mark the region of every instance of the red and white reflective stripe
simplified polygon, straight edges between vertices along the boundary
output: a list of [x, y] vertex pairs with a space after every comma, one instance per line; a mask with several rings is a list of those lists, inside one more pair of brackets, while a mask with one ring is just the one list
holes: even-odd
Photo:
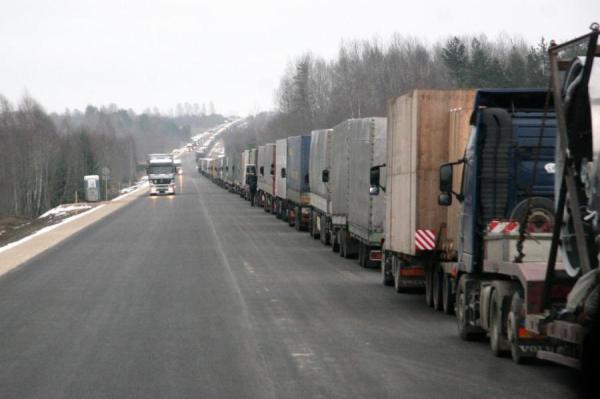
[[435, 250], [435, 234], [433, 230], [427, 229], [420, 229], [415, 232], [415, 243], [416, 249], [421, 250]]
[[487, 227], [487, 232], [489, 233], [502, 234], [506, 234], [518, 231], [519, 227], [519, 223], [515, 221], [504, 221], [492, 220]]

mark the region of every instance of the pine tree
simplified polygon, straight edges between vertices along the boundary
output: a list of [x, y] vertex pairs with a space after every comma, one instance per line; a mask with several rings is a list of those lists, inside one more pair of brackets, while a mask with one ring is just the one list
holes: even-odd
[[456, 37], [456, 36], [448, 40], [445, 47], [442, 50], [441, 54], [443, 62], [448, 69], [453, 80], [458, 87], [466, 87], [468, 84], [467, 72], [468, 60], [468, 56], [465, 45], [460, 38]]

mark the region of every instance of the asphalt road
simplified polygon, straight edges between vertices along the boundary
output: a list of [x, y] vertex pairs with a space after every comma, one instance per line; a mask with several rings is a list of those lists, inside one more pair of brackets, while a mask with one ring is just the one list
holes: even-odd
[[456, 398], [566, 398], [578, 396], [573, 371], [553, 365], [515, 366], [509, 359], [494, 358], [485, 342], [465, 343], [458, 338], [453, 318], [429, 310], [420, 295], [399, 295], [381, 285], [378, 271], [360, 269], [355, 261], [345, 260], [310, 238], [196, 174], [189, 161], [177, 197], [143, 197], [0, 279], [0, 398]]

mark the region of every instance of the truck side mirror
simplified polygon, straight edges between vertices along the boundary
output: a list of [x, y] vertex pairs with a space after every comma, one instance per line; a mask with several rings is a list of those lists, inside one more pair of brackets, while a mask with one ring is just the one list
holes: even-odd
[[326, 169], [322, 171], [322, 175], [321, 179], [323, 183], [327, 183], [329, 180], [329, 170]]
[[369, 194], [375, 196], [379, 195], [380, 191], [380, 186], [385, 192], [385, 188], [381, 187], [380, 182], [380, 173], [381, 167], [384, 165], [380, 165], [378, 166], [374, 166], [370, 168], [370, 181]]
[[274, 175], [275, 174], [274, 170], [275, 172], [275, 165], [273, 164], [271, 164], [270, 171], [270, 175]]
[[305, 184], [309, 184], [309, 174], [305, 174], [304, 178]]
[[442, 193], [452, 193], [453, 173], [453, 164], [442, 164], [439, 169], [439, 188]]
[[281, 168], [281, 178], [286, 178], [286, 168]]
[[452, 196], [451, 194], [446, 192], [443, 192], [439, 194], [438, 201], [438, 205], [446, 207], [450, 206], [452, 203]]
[[261, 166], [260, 169], [260, 175], [263, 176], [264, 176], [264, 166]]

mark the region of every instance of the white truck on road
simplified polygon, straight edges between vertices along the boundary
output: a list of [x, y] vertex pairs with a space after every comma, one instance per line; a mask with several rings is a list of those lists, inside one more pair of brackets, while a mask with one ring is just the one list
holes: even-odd
[[147, 173], [150, 186], [150, 195], [152, 196], [160, 194], [175, 195], [176, 192], [175, 187], [176, 166], [173, 156], [169, 154], [149, 154], [147, 157]]

